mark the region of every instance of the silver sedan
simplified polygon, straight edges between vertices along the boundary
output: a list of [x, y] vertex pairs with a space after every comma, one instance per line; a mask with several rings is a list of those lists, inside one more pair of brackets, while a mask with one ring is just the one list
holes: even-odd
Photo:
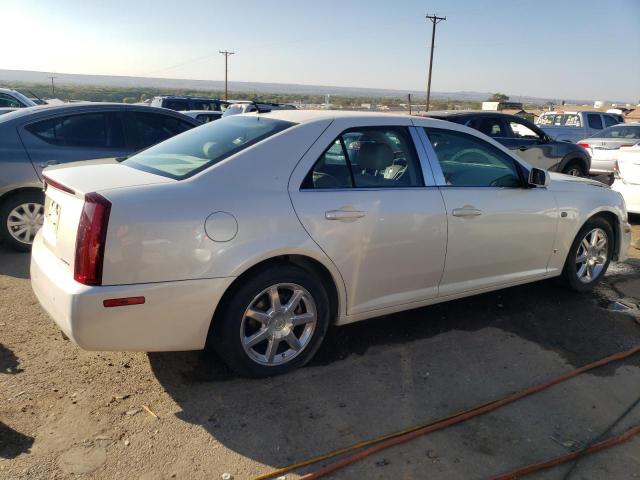
[[640, 143], [640, 123], [623, 123], [605, 129], [597, 133], [592, 136], [579, 141], [578, 144], [589, 151], [592, 158], [590, 171], [593, 173], [608, 173], [614, 171], [614, 166], [618, 152], [621, 147], [630, 147]]

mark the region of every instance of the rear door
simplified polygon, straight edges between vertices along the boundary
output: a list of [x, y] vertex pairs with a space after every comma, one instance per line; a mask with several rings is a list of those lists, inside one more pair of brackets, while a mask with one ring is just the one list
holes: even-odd
[[52, 116], [23, 124], [18, 130], [24, 145], [40, 177], [43, 169], [51, 165], [76, 161], [120, 157], [130, 153], [125, 139], [121, 113], [112, 111], [92, 111], [79, 113]]
[[406, 304], [436, 297], [438, 283], [443, 270], [446, 247], [446, 218], [442, 196], [434, 184], [429, 168], [423, 166], [424, 152], [414, 144], [415, 131], [408, 117], [404, 119], [393, 118], [381, 126], [379, 118], [359, 119], [356, 125], [349, 119], [336, 119], [300, 161], [290, 180], [289, 190], [293, 205], [302, 224], [311, 237], [337, 266], [345, 283], [347, 294], [347, 315], [354, 315], [374, 310]]
[[447, 211], [448, 238], [445, 268], [439, 290], [441, 297], [525, 281], [545, 275], [555, 239], [557, 222], [557, 207], [553, 194], [545, 188], [528, 188], [524, 181], [522, 168], [511, 156], [479, 137], [466, 132], [441, 128], [425, 128], [422, 137], [433, 161], [435, 179], [441, 190]]
[[555, 142], [549, 142], [543, 132], [533, 125], [516, 118], [509, 118], [505, 120], [508, 130], [510, 136], [509, 147], [514, 153], [532, 165], [539, 168], [548, 169], [558, 163], [556, 151]]

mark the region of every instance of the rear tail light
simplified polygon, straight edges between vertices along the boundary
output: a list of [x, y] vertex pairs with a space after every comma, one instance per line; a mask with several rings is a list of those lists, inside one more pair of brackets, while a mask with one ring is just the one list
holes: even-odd
[[78, 227], [76, 246], [74, 270], [74, 278], [77, 282], [87, 285], [102, 285], [102, 271], [106, 236], [111, 206], [110, 202], [97, 193], [90, 193], [85, 195], [85, 200]]
[[590, 147], [591, 146], [587, 143], [578, 143], [578, 147], [579, 146], [585, 149], [589, 149]]
[[633, 144], [623, 144], [618, 148], [627, 147], [632, 147], [635, 145]]

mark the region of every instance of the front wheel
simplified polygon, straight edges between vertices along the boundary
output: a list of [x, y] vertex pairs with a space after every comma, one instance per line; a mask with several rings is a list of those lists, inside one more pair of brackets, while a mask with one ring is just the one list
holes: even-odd
[[317, 351], [325, 335], [329, 322], [329, 303], [327, 294], [321, 282], [304, 269], [290, 265], [269, 268], [254, 275], [234, 292], [221, 313], [214, 321], [211, 342], [224, 361], [238, 374], [250, 377], [266, 377], [288, 372], [307, 363]]
[[611, 225], [603, 219], [596, 218], [588, 221], [581, 229], [576, 237], [568, 254], [563, 272], [564, 279], [568, 286], [577, 291], [582, 292], [592, 289], [603, 277], [609, 265], [613, 252], [613, 242], [614, 238]]
[[587, 175], [587, 173], [585, 169], [579, 162], [575, 161], [570, 161], [565, 167], [562, 172], [564, 174], [574, 176], [583, 177]]

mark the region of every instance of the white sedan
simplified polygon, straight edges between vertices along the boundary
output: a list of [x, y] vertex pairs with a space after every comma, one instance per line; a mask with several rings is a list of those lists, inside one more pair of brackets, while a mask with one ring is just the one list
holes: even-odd
[[34, 241], [31, 268], [32, 287], [42, 305], [68, 337], [85, 349], [161, 351], [215, 348], [231, 368], [245, 376], [267, 376], [282, 373], [307, 363], [318, 349], [329, 327], [561, 275], [570, 287], [585, 292], [603, 277], [610, 261], [624, 259], [631, 238], [623, 197], [598, 182], [546, 172], [529, 166], [504, 147], [475, 130], [449, 122], [401, 115], [298, 111], [294, 110], [227, 117], [184, 133], [133, 156], [122, 163], [61, 168], [45, 172], [46, 209], [44, 226]]
[[621, 147], [614, 167], [616, 178], [612, 186], [613, 189], [621, 193], [624, 197], [629, 213], [640, 214], [640, 144], [632, 147]]

